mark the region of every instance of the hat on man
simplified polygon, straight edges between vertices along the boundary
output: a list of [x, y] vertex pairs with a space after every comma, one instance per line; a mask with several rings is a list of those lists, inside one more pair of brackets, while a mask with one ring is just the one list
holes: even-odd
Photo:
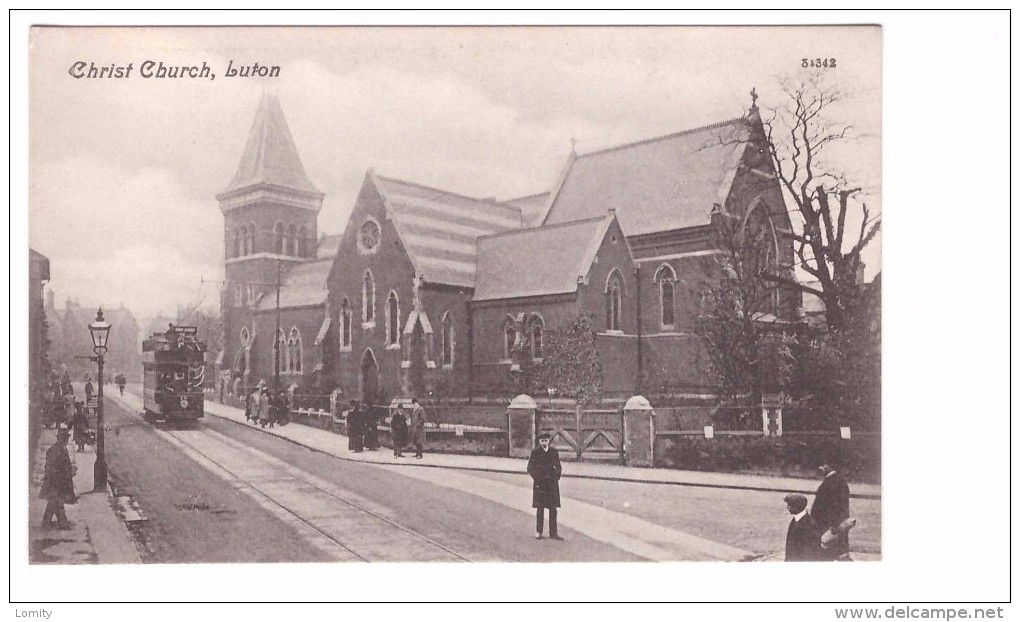
[[551, 439], [551, 434], [547, 432], [542, 432], [544, 433], [540, 433], [537, 437], [538, 440], [542, 440], [544, 439], [548, 440]]

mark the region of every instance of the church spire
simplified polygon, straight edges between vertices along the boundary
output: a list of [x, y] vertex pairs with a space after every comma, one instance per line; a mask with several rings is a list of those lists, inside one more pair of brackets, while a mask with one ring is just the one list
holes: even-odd
[[302, 164], [276, 94], [264, 92], [237, 171], [233, 179], [222, 195], [246, 188], [266, 184], [313, 194], [322, 195], [308, 178]]

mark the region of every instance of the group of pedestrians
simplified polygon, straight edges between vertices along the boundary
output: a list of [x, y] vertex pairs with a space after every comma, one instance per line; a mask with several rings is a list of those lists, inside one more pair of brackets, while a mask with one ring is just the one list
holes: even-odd
[[396, 458], [403, 458], [403, 448], [413, 446], [415, 450], [415, 458], [423, 459], [423, 448], [425, 440], [426, 413], [416, 397], [411, 401], [412, 407], [409, 420], [402, 404], [398, 404], [395, 413], [391, 416], [390, 425], [394, 456]]
[[284, 424], [288, 418], [289, 406], [286, 393], [282, 391], [275, 395], [270, 392], [268, 386], [261, 384], [255, 386], [247, 395], [245, 399], [245, 419], [263, 428], [274, 428], [277, 423]]
[[810, 512], [807, 508], [807, 498], [801, 494], [787, 494], [783, 499], [792, 518], [787, 531], [786, 552], [785, 560], [789, 562], [802, 561], [850, 561], [849, 550], [849, 531], [856, 525], [856, 519], [850, 518], [849, 509], [849, 487], [845, 478], [835, 469], [834, 460], [830, 459], [818, 467], [823, 479], [816, 493]]

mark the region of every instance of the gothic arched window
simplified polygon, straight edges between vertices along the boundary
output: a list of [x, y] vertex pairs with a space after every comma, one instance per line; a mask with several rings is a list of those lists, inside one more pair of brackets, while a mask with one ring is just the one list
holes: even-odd
[[374, 278], [370, 270], [366, 270], [363, 279], [363, 323], [369, 323], [374, 322], [375, 294], [375, 287]]
[[667, 329], [675, 327], [675, 294], [676, 274], [672, 267], [668, 264], [663, 263], [658, 269], [655, 274], [655, 280], [659, 287], [660, 309], [660, 328]]
[[454, 351], [454, 329], [453, 320], [451, 312], [447, 311], [444, 315], [442, 321], [442, 365], [449, 366], [453, 365]]
[[349, 301], [345, 296], [342, 300], [340, 310], [340, 347], [343, 349], [348, 349], [351, 347], [352, 333], [352, 315]]
[[621, 331], [622, 301], [624, 293], [622, 278], [618, 270], [614, 268], [607, 280], [606, 291], [606, 326], [607, 330], [616, 331]]
[[304, 257], [307, 253], [307, 229], [303, 225], [298, 232], [298, 236], [296, 240], [295, 250], [295, 254], [300, 257]]
[[296, 326], [291, 329], [288, 340], [289, 352], [288, 361], [289, 365], [288, 370], [297, 373], [302, 373], [303, 363], [303, 349], [302, 340], [298, 329]]
[[387, 345], [394, 345], [399, 344], [400, 329], [399, 306], [397, 294], [391, 290], [387, 300], [387, 313], [386, 317], [387, 337]]
[[289, 370], [289, 352], [287, 346], [287, 340], [282, 327], [277, 334], [277, 349], [275, 355], [278, 356], [279, 368], [281, 372], [285, 372]]
[[501, 327], [503, 360], [507, 361], [511, 359], [514, 347], [517, 339], [517, 335], [515, 321], [511, 316], [507, 316], [504, 320]]
[[531, 353], [533, 359], [538, 360], [543, 359], [544, 345], [543, 339], [544, 325], [544, 320], [537, 314], [533, 314], [529, 326]]
[[289, 226], [287, 233], [288, 242], [286, 246], [284, 254], [295, 255], [297, 254], [297, 232], [295, 227], [293, 224]]
[[[777, 274], [779, 270], [778, 239], [767, 204], [759, 202], [750, 211], [743, 225], [741, 251], [742, 258], [745, 265], [745, 273], [757, 276], [763, 274]], [[779, 309], [779, 289], [777, 285], [759, 278], [760, 286], [757, 291], [758, 300], [750, 301], [754, 311], [777, 314]]]
[[249, 224], [248, 227], [247, 243], [246, 254], [254, 254], [255, 250], [256, 242], [256, 228], [254, 224]]

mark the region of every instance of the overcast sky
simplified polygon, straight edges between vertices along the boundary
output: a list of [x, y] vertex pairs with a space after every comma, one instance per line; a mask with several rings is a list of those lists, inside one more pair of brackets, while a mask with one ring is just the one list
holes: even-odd
[[[833, 156], [835, 165], [867, 190], [869, 206], [880, 208], [881, 33], [877, 28], [337, 28], [39, 29], [33, 33], [30, 57], [30, 246], [51, 258], [51, 283], [59, 305], [69, 296], [88, 306], [125, 304], [141, 317], [197, 303], [216, 309], [223, 262], [223, 218], [214, 197], [234, 176], [263, 88], [277, 92], [308, 176], [327, 195], [319, 219], [320, 232], [341, 233], [367, 170], [471, 195], [506, 198], [546, 191], [554, 183], [575, 136], [579, 153], [739, 116], [750, 105], [749, 89], [756, 87], [763, 108], [782, 104], [777, 80], [800, 74], [802, 56], [837, 58], [837, 67], [825, 72], [849, 97], [837, 112], [863, 137]], [[144, 80], [137, 72], [146, 59], [173, 65], [209, 65], [216, 79]], [[135, 68], [128, 79], [73, 79], [67, 71], [75, 61]], [[280, 78], [257, 80], [225, 77], [227, 63], [279, 65]], [[871, 275], [879, 266], [877, 243], [868, 258]]]

